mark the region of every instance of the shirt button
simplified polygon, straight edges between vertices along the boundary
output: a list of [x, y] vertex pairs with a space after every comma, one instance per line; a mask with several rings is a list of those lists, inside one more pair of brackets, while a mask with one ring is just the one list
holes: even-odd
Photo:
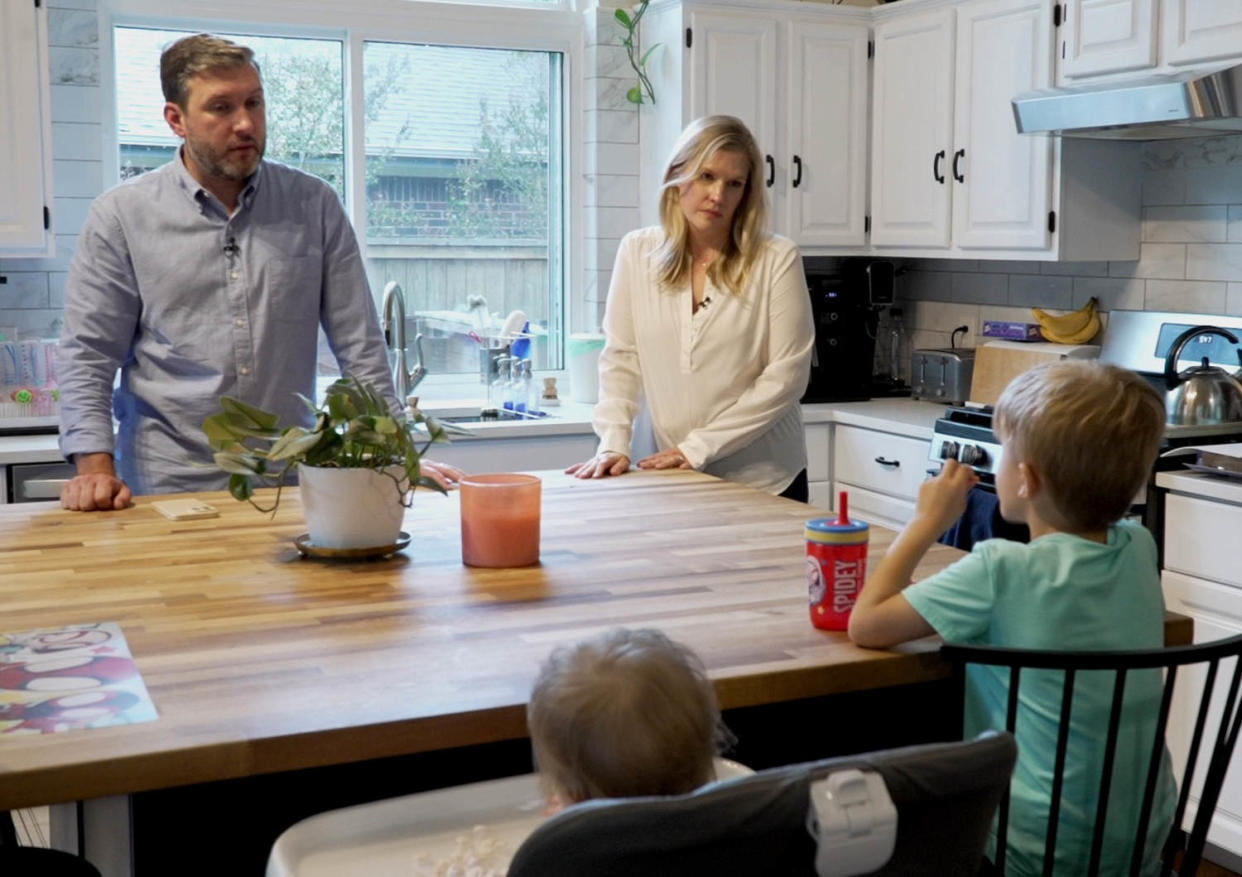
[[244, 327], [245, 323], [243, 319], [239, 318], [235, 320], [235, 325], [240, 328], [240, 327]]
[[229, 276], [231, 280], [236, 280], [238, 277], [238, 272], [236, 271], [231, 271]]
[[248, 375], [250, 372], [250, 368], [247, 366], [242, 366], [239, 370], [241, 375]]

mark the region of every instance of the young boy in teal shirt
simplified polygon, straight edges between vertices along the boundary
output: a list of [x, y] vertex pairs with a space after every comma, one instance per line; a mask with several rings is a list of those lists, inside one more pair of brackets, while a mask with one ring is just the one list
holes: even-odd
[[[1149, 474], [1161, 440], [1165, 415], [1161, 396], [1138, 375], [1111, 365], [1065, 359], [1024, 373], [1011, 382], [996, 405], [993, 423], [1003, 446], [995, 479], [1003, 519], [1030, 527], [1029, 545], [996, 538], [976, 544], [971, 554], [926, 580], [908, 584], [921, 557], [965, 510], [967, 494], [978, 479], [973, 470], [952, 460], [920, 489], [915, 514], [868, 579], [850, 616], [849, 635], [860, 646], [885, 647], [935, 633], [950, 642], [1050, 650], [1158, 649], [1163, 643], [1163, 605], [1155, 541], [1141, 524], [1121, 520]], [[1020, 753], [1012, 784], [1006, 859], [1006, 875], [1042, 874], [1063, 675], [1060, 671], [1025, 671], [1020, 688], [1016, 731]], [[1085, 872], [1096, 815], [1099, 775], [1113, 683], [1112, 673], [1082, 673], [1076, 684], [1058, 831], [1055, 874], [1068, 877]], [[1161, 695], [1161, 675], [1155, 670], [1129, 674], [1110, 799], [1100, 874], [1127, 874]], [[968, 667], [964, 724], [966, 736], [1005, 725], [1009, 670], [998, 667]], [[1147, 834], [1143, 873], [1158, 871], [1158, 854], [1170, 827], [1176, 794], [1166, 755]]]

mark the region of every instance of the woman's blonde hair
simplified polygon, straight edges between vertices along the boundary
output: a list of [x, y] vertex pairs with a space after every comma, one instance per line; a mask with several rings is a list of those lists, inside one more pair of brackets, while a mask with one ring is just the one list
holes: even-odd
[[763, 159], [753, 136], [741, 120], [728, 115], [712, 115], [693, 120], [683, 131], [673, 149], [665, 174], [659, 205], [660, 217], [665, 236], [656, 253], [659, 280], [666, 287], [678, 288], [689, 281], [692, 265], [688, 224], [680, 206], [681, 189], [696, 179], [705, 163], [721, 150], [738, 153], [747, 160], [748, 172], [742, 198], [733, 217], [729, 236], [721, 256], [709, 268], [709, 275], [714, 282], [740, 295], [746, 279], [767, 238], [767, 210], [761, 174]]
[[1107, 527], [1123, 517], [1151, 472], [1163, 436], [1165, 417], [1164, 399], [1139, 374], [1110, 364], [1066, 359], [1036, 367], [1014, 378], [996, 402], [993, 427], [1006, 446], [1004, 452], [1033, 465], [1045, 482], [1057, 511], [1071, 527], [1084, 531]]

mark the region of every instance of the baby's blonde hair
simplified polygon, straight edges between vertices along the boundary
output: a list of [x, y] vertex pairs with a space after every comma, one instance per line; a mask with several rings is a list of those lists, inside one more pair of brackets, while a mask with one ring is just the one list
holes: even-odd
[[713, 281], [739, 295], [767, 237], [767, 211], [762, 173], [763, 159], [752, 134], [742, 121], [726, 114], [700, 117], [687, 125], [674, 147], [666, 169], [658, 208], [665, 237], [656, 253], [659, 280], [665, 287], [678, 288], [689, 282], [692, 264], [688, 224], [680, 205], [681, 189], [697, 178], [704, 164], [720, 151], [736, 152], [748, 163], [748, 172], [742, 198], [734, 215], [725, 251], [709, 267], [708, 272]]
[[1066, 359], [1033, 368], [1011, 380], [995, 406], [994, 428], [1005, 445], [1004, 451], [1033, 466], [1046, 485], [1055, 507], [1072, 529], [1084, 531], [1105, 528], [1123, 517], [1150, 473], [1163, 436], [1165, 417], [1164, 401], [1156, 390], [1135, 372], [1098, 362]]
[[556, 648], [544, 664], [532, 691], [527, 714], [535, 761], [545, 785], [573, 803], [594, 798], [679, 794], [691, 791], [714, 778], [713, 759], [724, 734], [713, 688], [699, 659], [693, 652], [654, 629], [617, 629], [573, 647]]

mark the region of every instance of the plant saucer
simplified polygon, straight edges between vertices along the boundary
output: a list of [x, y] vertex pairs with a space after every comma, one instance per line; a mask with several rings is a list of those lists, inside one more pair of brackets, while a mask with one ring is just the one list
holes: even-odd
[[295, 547], [302, 556], [320, 559], [343, 560], [374, 559], [387, 557], [407, 547], [411, 540], [410, 534], [402, 530], [394, 543], [376, 546], [356, 548], [333, 548], [318, 546], [311, 542], [309, 533], [303, 533], [294, 539]]

